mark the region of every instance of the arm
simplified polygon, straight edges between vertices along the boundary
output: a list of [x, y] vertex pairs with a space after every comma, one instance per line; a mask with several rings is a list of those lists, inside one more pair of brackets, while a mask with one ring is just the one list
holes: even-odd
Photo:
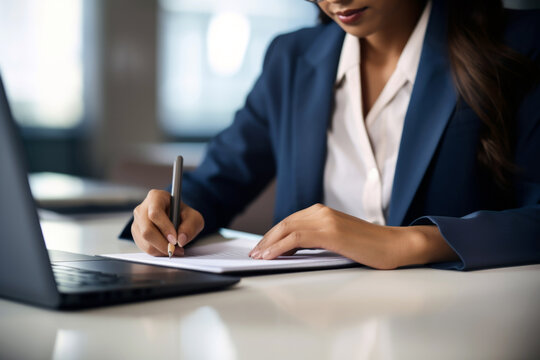
[[517, 144], [515, 155], [515, 162], [519, 169], [516, 173], [514, 197], [516, 208], [497, 211], [478, 211], [463, 217], [426, 216], [418, 219], [407, 227], [387, 227], [374, 225], [319, 205], [294, 214], [268, 232], [251, 254], [255, 258], [270, 259], [285, 253], [290, 253], [299, 248], [324, 248], [341, 254], [363, 264], [377, 268], [388, 269], [408, 265], [436, 263], [435, 267], [462, 270], [533, 263], [540, 262], [540, 130], [540, 120], [535, 99], [540, 99], [540, 87], [524, 101], [519, 115]]
[[252, 258], [270, 260], [284, 254], [291, 254], [300, 248], [324, 248], [352, 259], [359, 263], [378, 269], [394, 269], [401, 266], [425, 264], [435, 262], [457, 260], [457, 254], [448, 246], [435, 226], [395, 227], [375, 225], [320, 204], [317, 204], [291, 215], [273, 227], [250, 253]]
[[300, 248], [322, 248], [335, 252], [352, 259], [359, 263], [378, 269], [393, 269], [404, 266], [437, 263], [436, 268], [459, 270], [536, 263], [540, 261], [540, 206], [536, 206], [498, 212], [492, 211], [481, 211], [462, 218], [442, 217], [424, 217], [414, 223], [418, 226], [396, 227], [376, 225], [318, 204], [290, 216], [278, 224], [268, 232], [250, 254], [253, 258], [269, 260], [284, 254], [291, 254]]
[[522, 208], [502, 211], [479, 211], [461, 218], [430, 216], [421, 218], [415, 221], [414, 225], [425, 224], [435, 224], [441, 233], [443, 238], [448, 244], [459, 256], [460, 261], [437, 263], [436, 267], [446, 269], [468, 270], [472, 269], [535, 263], [540, 261], [540, 205], [536, 205]]

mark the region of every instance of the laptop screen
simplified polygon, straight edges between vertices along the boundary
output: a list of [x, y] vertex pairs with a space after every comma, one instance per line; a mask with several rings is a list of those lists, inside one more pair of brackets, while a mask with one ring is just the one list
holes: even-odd
[[0, 76], [0, 228], [0, 292], [0, 296], [26, 301], [37, 299], [45, 305], [55, 306], [59, 301], [59, 296], [52, 272], [48, 255], [43, 238], [36, 210], [27, 179], [27, 170], [20, 135], [11, 113], [3, 84]]

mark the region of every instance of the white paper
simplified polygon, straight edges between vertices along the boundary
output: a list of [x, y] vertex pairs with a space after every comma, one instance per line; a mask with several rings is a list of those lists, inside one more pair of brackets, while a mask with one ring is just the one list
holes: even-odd
[[272, 260], [258, 260], [252, 259], [247, 255], [256, 243], [249, 239], [237, 238], [221, 242], [203, 245], [197, 245], [187, 248], [183, 257], [154, 257], [145, 253], [105, 254], [101, 256], [123, 260], [154, 265], [202, 271], [217, 273], [242, 272], [318, 268], [329, 268], [352, 264], [354, 261], [326, 250], [301, 250], [291, 256], [282, 256]]

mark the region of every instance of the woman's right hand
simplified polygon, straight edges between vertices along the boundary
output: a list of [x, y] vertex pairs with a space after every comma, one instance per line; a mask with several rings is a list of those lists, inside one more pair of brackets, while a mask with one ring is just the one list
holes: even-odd
[[135, 242], [140, 249], [153, 256], [168, 256], [168, 243], [178, 244], [173, 255], [178, 256], [183, 256], [184, 252], [183, 247], [197, 236], [201, 232], [204, 227], [204, 220], [201, 214], [196, 210], [183, 203], [181, 204], [180, 223], [179, 228], [175, 229], [173, 223], [169, 220], [170, 202], [170, 193], [165, 190], [150, 190], [144, 201], [134, 209], [134, 219], [131, 229], [132, 234]]

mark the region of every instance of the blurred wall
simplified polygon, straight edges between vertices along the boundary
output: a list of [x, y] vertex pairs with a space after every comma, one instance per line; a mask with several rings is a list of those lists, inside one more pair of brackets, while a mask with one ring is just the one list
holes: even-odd
[[161, 137], [157, 119], [156, 94], [157, 21], [157, 0], [101, 0], [98, 9], [100, 55], [98, 70], [100, 81], [98, 97], [101, 110], [96, 120], [92, 144], [93, 162], [98, 175], [108, 177], [119, 157], [134, 143], [160, 141]]

